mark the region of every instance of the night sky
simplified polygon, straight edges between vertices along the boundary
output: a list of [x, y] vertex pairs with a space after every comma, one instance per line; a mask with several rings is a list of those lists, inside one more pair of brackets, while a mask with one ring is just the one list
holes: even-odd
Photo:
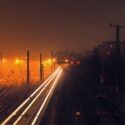
[[[125, 0], [44, 0], [1, 0], [0, 3], [0, 48], [8, 55], [14, 56], [20, 54], [20, 55], [25, 53], [27, 49], [31, 50], [35, 55], [42, 49], [44, 53], [48, 53], [51, 49], [55, 51], [68, 49], [69, 50], [81, 51], [87, 48], [89, 49], [101, 43], [106, 40], [115, 40], [115, 30], [107, 25], [110, 23], [125, 25]], [[125, 29], [122, 30], [122, 35], [121, 39], [125, 39]]]

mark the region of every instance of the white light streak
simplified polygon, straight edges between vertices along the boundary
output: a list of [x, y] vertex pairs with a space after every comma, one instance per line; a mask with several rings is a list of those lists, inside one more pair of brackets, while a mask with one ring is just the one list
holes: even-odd
[[59, 74], [55, 80], [53, 84], [53, 85], [49, 91], [49, 92], [46, 97], [40, 108], [33, 121], [31, 125], [35, 125], [36, 122], [41, 112], [46, 104], [47, 101], [51, 95], [53, 90], [54, 90], [55, 87], [61, 75], [62, 71], [62, 69]]
[[18, 113], [20, 109], [28, 102], [29, 102], [29, 101], [41, 88], [51, 79], [59, 72], [60, 68], [61, 67], [57, 68], [55, 72], [50, 76], [49, 76], [45, 82], [42, 82], [44, 83], [40, 85], [28, 98], [18, 107], [4, 120], [1, 124], [2, 125], [6, 125], [17, 113], [17, 111]]

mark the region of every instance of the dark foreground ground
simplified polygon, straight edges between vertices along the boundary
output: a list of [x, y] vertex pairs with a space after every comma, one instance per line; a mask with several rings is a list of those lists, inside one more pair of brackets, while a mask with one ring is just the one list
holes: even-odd
[[79, 66], [71, 66], [71, 67], [64, 71], [63, 77], [58, 86], [51, 100], [43, 118], [42, 117], [40, 125], [125, 125], [125, 102], [124, 89], [121, 89], [121, 91], [117, 93], [114, 92], [114, 90], [113, 86], [106, 86], [97, 82], [93, 81], [93, 83], [89, 77], [89, 76], [85, 78], [84, 77]]
[[27, 86], [25, 84], [21, 86], [0, 86], [0, 122], [1, 122], [13, 112], [27, 97], [36, 89], [38, 85], [30, 85], [28, 89], [27, 90]]

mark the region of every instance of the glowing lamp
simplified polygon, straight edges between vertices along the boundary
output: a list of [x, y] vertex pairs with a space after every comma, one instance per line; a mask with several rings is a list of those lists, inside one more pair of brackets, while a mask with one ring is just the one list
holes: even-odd
[[75, 62], [78, 64], [80, 64], [80, 61]]
[[70, 61], [67, 59], [65, 59], [65, 63], [68, 63]]
[[15, 64], [19, 64], [20, 62], [19, 58], [18, 60], [17, 58], [15, 61]]
[[2, 60], [3, 63], [6, 63], [6, 59], [4, 57]]

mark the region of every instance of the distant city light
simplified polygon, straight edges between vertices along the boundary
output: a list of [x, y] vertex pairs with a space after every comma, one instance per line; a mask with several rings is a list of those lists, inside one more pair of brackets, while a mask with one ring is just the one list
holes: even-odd
[[50, 59], [48, 59], [48, 63], [51, 64], [52, 62], [52, 60]]
[[3, 58], [2, 61], [4, 63], [6, 63], [7, 62], [5, 58]]
[[18, 60], [17, 58], [15, 61], [15, 64], [19, 64], [20, 62], [19, 58]]
[[65, 63], [68, 63], [70, 61], [67, 59], [65, 59]]
[[110, 52], [108, 50], [108, 55], [110, 55]]
[[[0, 85], [7, 85], [11, 84], [18, 85], [22, 85], [25, 80], [26, 82], [26, 65], [27, 63], [26, 58], [22, 57], [20, 57], [15, 58], [2, 58], [0, 61], [0, 68], [1, 66], [0, 76], [3, 76], [1, 77], [0, 78]], [[32, 84], [34, 84], [38, 83], [39, 79], [39, 59], [33, 59], [33, 57], [30, 61], [30, 75], [32, 82]], [[41, 68], [44, 68], [44, 78], [45, 78], [49, 75], [51, 71], [51, 67], [53, 63], [57, 60], [55, 58], [51, 59], [52, 58], [47, 58], [43, 60], [42, 59], [42, 64], [45, 65]], [[9, 80], [14, 82], [7, 82], [10, 81]]]
[[75, 62], [78, 64], [80, 64], [80, 61]]
[[73, 60], [72, 62], [71, 60], [71, 64], [74, 64]]
[[53, 61], [54, 62], [58, 61], [54, 58]]

